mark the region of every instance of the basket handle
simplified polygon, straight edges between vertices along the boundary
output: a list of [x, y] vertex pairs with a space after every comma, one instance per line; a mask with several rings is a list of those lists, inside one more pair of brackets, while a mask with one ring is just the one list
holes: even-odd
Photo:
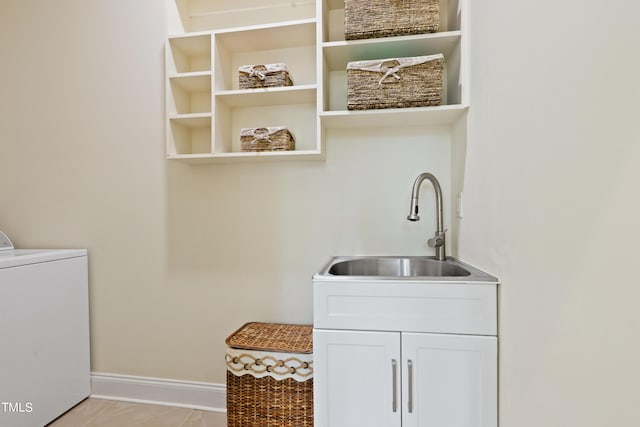
[[253, 132], [252, 136], [255, 138], [250, 143], [251, 145], [255, 145], [257, 144], [261, 141], [265, 141], [269, 143], [272, 143], [268, 129], [263, 127], [264, 128], [256, 128]]
[[380, 69], [384, 74], [377, 84], [382, 85], [389, 76], [393, 77], [397, 80], [401, 80], [401, 76], [398, 73], [402, 67], [399, 61], [395, 60], [396, 61], [389, 61], [385, 62], [380, 65]]
[[254, 65], [251, 69], [250, 74], [249, 72], [249, 77], [256, 77], [260, 79], [261, 80], [265, 80], [267, 68], [263, 65]]

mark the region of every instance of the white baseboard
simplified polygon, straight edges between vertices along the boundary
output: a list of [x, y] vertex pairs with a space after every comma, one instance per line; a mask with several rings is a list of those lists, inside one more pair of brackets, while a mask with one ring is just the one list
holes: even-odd
[[102, 373], [91, 373], [91, 398], [106, 399], [180, 407], [184, 407], [202, 410], [222, 412], [226, 412], [226, 386], [222, 384], [183, 381]]

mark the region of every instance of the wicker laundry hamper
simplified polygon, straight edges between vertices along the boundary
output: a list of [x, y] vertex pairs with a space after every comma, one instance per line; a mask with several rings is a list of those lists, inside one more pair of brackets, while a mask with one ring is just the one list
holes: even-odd
[[225, 357], [227, 366], [227, 427], [313, 427], [313, 369], [312, 326], [252, 322], [243, 326], [227, 338], [227, 352]]
[[272, 87], [292, 86], [293, 84], [286, 65], [282, 63], [274, 64], [246, 65], [239, 67], [239, 89], [248, 89]]
[[241, 150], [243, 152], [272, 151], [289, 151], [295, 149], [295, 141], [291, 132], [285, 127], [264, 127], [262, 128], [243, 128], [240, 130]]
[[347, 109], [352, 110], [358, 110], [434, 106], [442, 104], [444, 59], [442, 54], [425, 56], [349, 62], [347, 66]]
[[345, 0], [345, 36], [347, 40], [396, 36], [436, 32], [439, 28], [440, 21], [439, 8], [439, 0]]

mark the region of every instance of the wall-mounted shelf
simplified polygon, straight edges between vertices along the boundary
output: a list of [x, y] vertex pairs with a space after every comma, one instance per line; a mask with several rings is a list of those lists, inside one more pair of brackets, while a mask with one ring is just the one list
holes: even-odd
[[315, 18], [316, 0], [264, 0], [260, 1], [254, 0], [168, 0], [169, 20], [168, 25], [169, 34], [177, 34], [203, 31], [233, 29], [252, 25], [271, 24], [275, 22], [283, 22], [309, 18]]
[[[321, 53], [324, 63], [321, 70], [322, 94], [320, 112], [323, 126], [355, 127], [370, 126], [399, 126], [406, 122], [417, 125], [448, 124], [460, 117], [457, 112], [465, 113], [467, 104], [463, 82], [464, 72], [461, 56], [463, 35], [459, 13], [459, 4], [457, 0], [442, 0], [440, 11], [441, 24], [438, 33], [356, 40], [344, 40], [344, 1], [330, 0], [324, 2], [318, 11], [321, 16], [320, 35]], [[347, 78], [346, 67], [348, 62], [353, 61], [431, 55], [442, 53], [445, 59], [443, 106], [418, 109], [392, 109], [362, 112], [347, 111], [346, 104]]]
[[[462, 18], [465, 0], [441, 0], [441, 27], [439, 33], [361, 40], [344, 40], [344, 2], [340, 0], [295, 0], [289, 3], [278, 0], [168, 0], [176, 16], [170, 17], [170, 34], [166, 45], [167, 79], [167, 158], [195, 162], [224, 162], [273, 159], [323, 159], [325, 130], [333, 128], [374, 128], [379, 127], [451, 125], [465, 115], [468, 108], [464, 52], [465, 31]], [[432, 107], [358, 111], [349, 111], [346, 107], [346, 65], [349, 61], [435, 54], [442, 53], [445, 58], [445, 90], [442, 106]], [[242, 127], [287, 126], [296, 139], [296, 150], [291, 152], [241, 153], [239, 134]], [[238, 66], [265, 63], [286, 63], [295, 86], [275, 88], [238, 90]]]
[[266, 106], [271, 105], [304, 104], [313, 104], [316, 100], [317, 85], [311, 84], [307, 85], [283, 87], [266, 88], [258, 90], [236, 90], [220, 91], [215, 93], [216, 99], [232, 107]]
[[448, 32], [372, 39], [326, 42], [322, 44], [325, 58], [329, 70], [344, 70], [348, 62], [378, 58], [391, 57], [403, 57], [441, 53], [446, 57], [450, 57], [460, 43], [461, 31], [452, 31]]
[[296, 150], [294, 151], [283, 152], [227, 153], [216, 153], [169, 155], [166, 157], [170, 160], [179, 160], [194, 164], [219, 163], [254, 162], [257, 161], [268, 161], [276, 159], [285, 160], [321, 160], [325, 158], [322, 152], [313, 150]]
[[322, 126], [326, 128], [385, 128], [401, 126], [424, 126], [449, 125], [454, 123], [466, 114], [467, 107], [462, 105], [446, 105], [434, 107], [414, 108], [397, 109], [392, 111], [384, 110], [364, 110], [352, 111], [346, 110], [321, 112], [320, 115]]
[[[322, 157], [319, 118], [317, 112], [316, 21], [314, 17], [289, 21], [220, 29], [170, 36], [167, 45], [167, 109], [168, 119], [167, 158], [196, 162], [235, 161], [281, 158], [305, 159]], [[266, 126], [287, 126], [296, 139], [296, 150], [289, 152], [249, 153], [240, 151], [240, 128]], [[244, 64], [286, 63], [295, 86], [286, 87], [240, 90], [238, 83], [238, 68]]]

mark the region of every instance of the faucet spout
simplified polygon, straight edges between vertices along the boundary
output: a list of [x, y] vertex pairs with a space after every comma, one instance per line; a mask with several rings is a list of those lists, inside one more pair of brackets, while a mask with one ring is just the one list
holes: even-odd
[[445, 260], [446, 256], [445, 245], [445, 231], [443, 225], [443, 212], [442, 191], [439, 183], [436, 177], [430, 173], [422, 173], [415, 180], [412, 191], [409, 215], [406, 217], [410, 221], [419, 221], [419, 193], [421, 185], [424, 180], [429, 180], [434, 189], [436, 198], [436, 212], [437, 226], [434, 239], [430, 239], [430, 246], [435, 247], [437, 260]]

